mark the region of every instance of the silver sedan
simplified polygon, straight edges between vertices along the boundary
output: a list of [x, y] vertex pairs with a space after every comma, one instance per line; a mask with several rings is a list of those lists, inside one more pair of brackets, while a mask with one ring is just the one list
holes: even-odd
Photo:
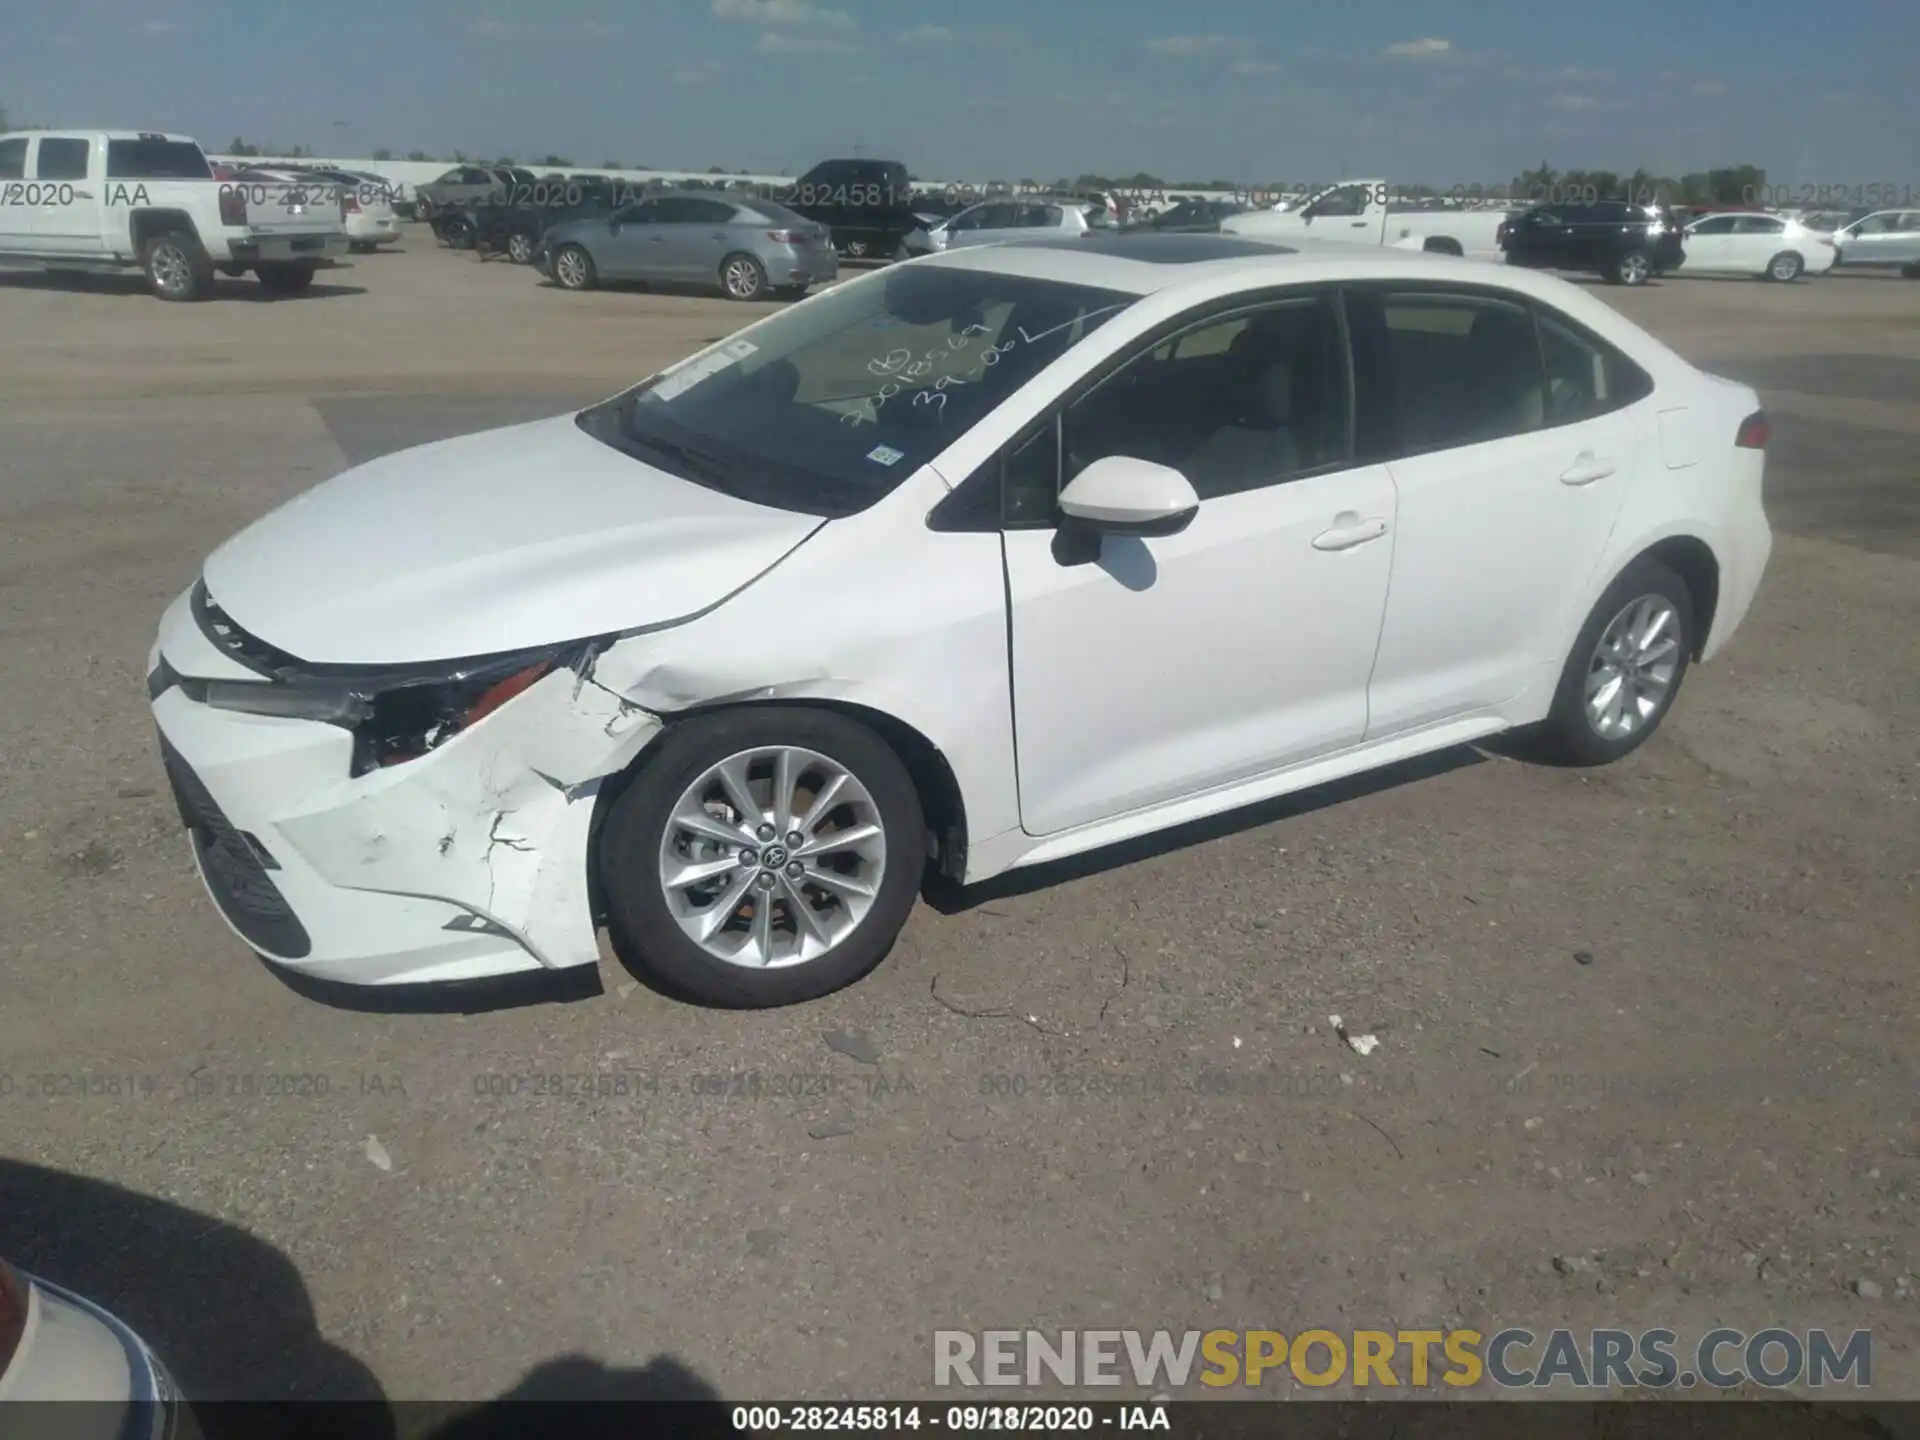
[[585, 290], [605, 281], [638, 281], [717, 286], [727, 297], [745, 302], [772, 296], [798, 298], [809, 286], [838, 279], [838, 261], [829, 230], [773, 202], [714, 191], [676, 191], [652, 195], [605, 215], [565, 221], [547, 231], [534, 258], [541, 271], [567, 290]]

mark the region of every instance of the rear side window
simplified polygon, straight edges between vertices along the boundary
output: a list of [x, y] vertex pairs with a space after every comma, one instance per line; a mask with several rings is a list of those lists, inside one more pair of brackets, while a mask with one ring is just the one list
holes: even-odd
[[36, 164], [36, 178], [43, 180], [79, 180], [87, 177], [91, 146], [89, 140], [77, 138], [43, 138], [39, 146]]
[[22, 138], [0, 141], [0, 179], [23, 179], [27, 140]]
[[158, 140], [109, 140], [107, 147], [106, 174], [108, 178], [143, 179], [212, 179], [211, 167], [199, 147], [191, 142]]
[[1760, 216], [1739, 217], [1734, 226], [1734, 233], [1743, 234], [1781, 234], [1784, 230], [1786, 222], [1774, 217]]
[[1398, 423], [1400, 452], [1411, 455], [1484, 442], [1539, 429], [1546, 415], [1545, 378], [1533, 317], [1524, 306], [1494, 297], [1449, 293], [1389, 293], [1380, 297], [1379, 317], [1384, 336], [1384, 361]]
[[1652, 378], [1624, 354], [1564, 318], [1539, 310], [1536, 316], [1541, 353], [1546, 375], [1545, 424], [1550, 427], [1587, 420], [1636, 402], [1652, 392]]

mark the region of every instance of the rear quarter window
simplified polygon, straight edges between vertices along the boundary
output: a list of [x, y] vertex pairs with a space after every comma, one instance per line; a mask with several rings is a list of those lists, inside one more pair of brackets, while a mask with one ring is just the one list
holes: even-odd
[[145, 140], [110, 140], [107, 145], [106, 178], [123, 179], [213, 179], [212, 168], [198, 145], [185, 141]]
[[0, 141], [0, 179], [23, 179], [27, 140], [22, 138]]

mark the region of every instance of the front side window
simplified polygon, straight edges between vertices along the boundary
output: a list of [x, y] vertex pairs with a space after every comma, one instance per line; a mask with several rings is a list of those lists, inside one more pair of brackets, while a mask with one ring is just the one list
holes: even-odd
[[1306, 213], [1309, 218], [1325, 216], [1332, 217], [1349, 217], [1363, 214], [1369, 199], [1369, 187], [1362, 185], [1349, 185], [1330, 191], [1312, 204]]
[[1396, 293], [1381, 300], [1386, 366], [1394, 394], [1402, 452], [1412, 454], [1474, 444], [1540, 428], [1545, 416], [1544, 373], [1531, 313], [1519, 304], [1486, 296]]
[[1709, 218], [1698, 222], [1693, 226], [1693, 233], [1697, 235], [1724, 235], [1734, 233], [1735, 217], [1722, 216]]
[[1734, 226], [1734, 233], [1759, 235], [1768, 234], [1777, 235], [1784, 232], [1785, 222], [1777, 218], [1764, 216], [1739, 217]]
[[[40, 141], [36, 163], [36, 178], [44, 180], [78, 181], [87, 177], [91, 146], [89, 140], [78, 138], [44, 138]], [[203, 174], [210, 175], [202, 158], [201, 165]]]
[[902, 267], [847, 282], [756, 326], [753, 330], [580, 415], [581, 428], [606, 443], [685, 478], [766, 505], [827, 516], [852, 514], [872, 504], [980, 422], [1033, 376], [1137, 298], [1130, 294], [1021, 276], [935, 265]]
[[1098, 459], [1123, 454], [1179, 469], [1203, 500], [1260, 488], [1348, 462], [1351, 452], [1345, 337], [1334, 300], [1319, 294], [1203, 322], [1135, 359], [1074, 405], [1065, 418], [1063, 484]]

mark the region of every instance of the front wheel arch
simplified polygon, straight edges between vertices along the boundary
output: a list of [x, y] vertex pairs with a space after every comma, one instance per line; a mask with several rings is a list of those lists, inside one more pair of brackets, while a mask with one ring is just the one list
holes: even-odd
[[596, 926], [606, 923], [607, 915], [598, 858], [600, 835], [614, 804], [658, 754], [660, 739], [675, 725], [734, 711], [769, 705], [820, 710], [860, 724], [874, 731], [903, 763], [919, 797], [928, 833], [930, 864], [940, 878], [957, 887], [964, 881], [967, 857], [968, 829], [964, 798], [956, 776], [944, 753], [921, 730], [886, 712], [852, 702], [830, 699], [783, 697], [751, 702], [702, 705], [675, 712], [660, 712], [664, 727], [624, 769], [604, 779], [596, 795], [586, 848], [590, 912]]

